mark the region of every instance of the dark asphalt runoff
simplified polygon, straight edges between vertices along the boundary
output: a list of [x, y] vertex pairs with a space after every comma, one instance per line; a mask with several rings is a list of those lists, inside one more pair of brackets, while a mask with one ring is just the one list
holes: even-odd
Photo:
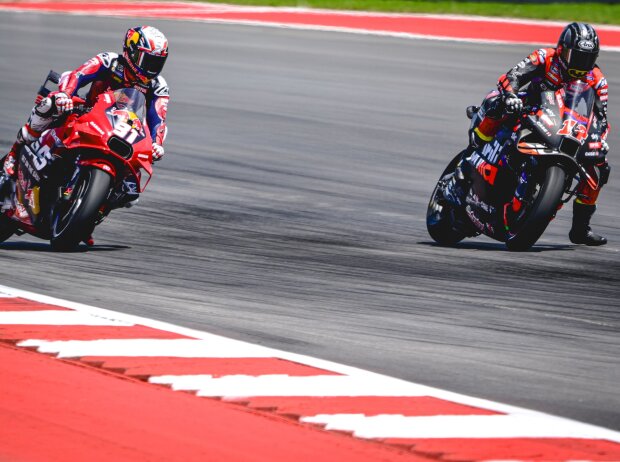
[[[466, 143], [465, 106], [479, 102], [501, 74], [531, 51], [531, 46], [470, 44], [271, 28], [169, 21], [149, 21], [168, 35], [171, 53], [164, 74], [172, 89], [165, 159], [156, 165], [156, 176], [136, 208], [114, 212], [95, 232], [96, 246], [88, 252], [52, 253], [47, 242], [21, 235], [0, 245], [0, 283], [127, 313], [141, 315], [289, 351], [332, 360], [432, 386], [547, 412], [620, 430], [620, 196], [617, 161], [618, 131], [611, 133], [613, 178], [602, 194], [593, 225], [611, 241], [603, 249], [574, 246], [567, 239], [572, 206], [563, 209], [531, 253], [509, 253], [503, 245], [482, 236], [451, 249], [435, 246], [425, 231], [426, 201], [442, 168]], [[1, 13], [0, 148], [7, 149], [31, 108], [35, 92], [50, 68], [60, 71], [74, 68], [99, 51], [119, 51], [126, 28], [145, 21], [75, 16]], [[620, 54], [602, 52], [599, 61], [611, 84], [611, 122], [620, 125]]]

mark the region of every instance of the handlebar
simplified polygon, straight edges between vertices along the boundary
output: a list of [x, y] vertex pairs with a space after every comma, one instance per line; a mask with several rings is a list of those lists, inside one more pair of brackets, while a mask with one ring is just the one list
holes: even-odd
[[71, 98], [74, 104], [74, 109], [70, 112], [73, 114], [82, 115], [89, 112], [92, 108], [86, 104], [86, 101], [82, 98], [78, 96], [74, 96]]

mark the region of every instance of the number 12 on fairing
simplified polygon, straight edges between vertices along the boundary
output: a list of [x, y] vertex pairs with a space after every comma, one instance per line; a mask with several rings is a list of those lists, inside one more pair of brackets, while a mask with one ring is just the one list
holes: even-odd
[[[587, 131], [585, 126], [581, 124], [578, 125], [577, 121], [570, 119], [566, 119], [563, 123], [562, 127], [557, 132], [558, 135], [569, 136], [573, 137], [579, 141], [583, 141], [587, 136]], [[576, 132], [574, 135], [573, 133], [576, 126]]]

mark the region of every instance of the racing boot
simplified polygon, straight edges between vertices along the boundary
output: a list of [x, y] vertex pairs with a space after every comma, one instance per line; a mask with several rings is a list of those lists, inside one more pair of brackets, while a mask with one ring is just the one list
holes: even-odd
[[599, 246], [604, 245], [608, 242], [606, 238], [593, 232], [590, 227], [590, 220], [596, 209], [596, 205], [583, 204], [576, 201], [573, 204], [573, 216], [572, 227], [569, 233], [569, 238], [572, 243], [577, 244], [584, 244], [588, 246]]

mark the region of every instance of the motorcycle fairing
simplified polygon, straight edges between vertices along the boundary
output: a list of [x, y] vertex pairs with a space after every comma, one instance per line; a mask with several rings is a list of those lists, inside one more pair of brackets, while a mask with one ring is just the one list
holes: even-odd
[[470, 173], [471, 187], [465, 200], [467, 205], [465, 210], [475, 227], [481, 232], [493, 238], [501, 240], [504, 238], [503, 216], [502, 212], [504, 203], [508, 200], [515, 188], [514, 174], [507, 170], [506, 154], [514, 144], [517, 134], [507, 129], [501, 129], [491, 142], [471, 153], [466, 159], [470, 167]]

